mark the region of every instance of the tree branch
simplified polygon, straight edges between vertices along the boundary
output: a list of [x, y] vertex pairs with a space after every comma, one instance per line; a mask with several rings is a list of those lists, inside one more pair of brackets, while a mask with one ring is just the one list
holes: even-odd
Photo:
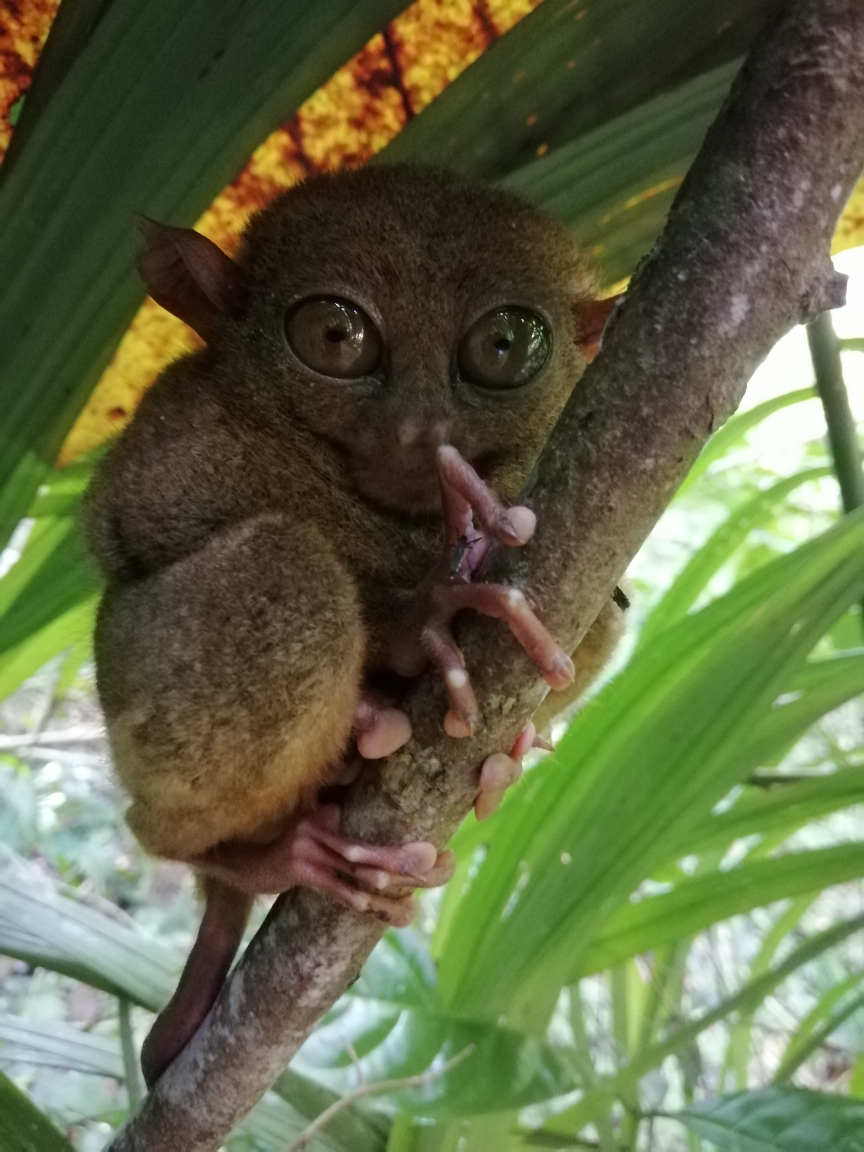
[[[487, 575], [524, 587], [553, 633], [572, 647], [582, 637], [710, 435], [736, 409], [752, 371], [786, 330], [843, 301], [845, 280], [830, 265], [829, 245], [839, 214], [864, 164], [864, 8], [860, 0], [793, 0], [784, 4], [761, 35], [678, 195], [663, 237], [634, 277], [627, 301], [610, 323], [602, 351], [575, 390], [526, 489], [540, 526], [531, 547], [491, 555]], [[322, 1014], [354, 980], [383, 927], [304, 889], [280, 897], [201, 1029], [109, 1147], [115, 1152], [212, 1152], [290, 1060]], [[388, 843], [425, 837], [443, 845], [470, 808], [477, 786], [477, 766], [488, 752], [509, 746], [544, 694], [535, 669], [504, 628], [471, 618], [460, 636], [482, 710], [483, 728], [473, 740], [449, 740], [440, 729], [446, 701], [435, 677], [424, 677], [410, 697], [413, 741], [358, 783], [345, 806], [348, 833]]]

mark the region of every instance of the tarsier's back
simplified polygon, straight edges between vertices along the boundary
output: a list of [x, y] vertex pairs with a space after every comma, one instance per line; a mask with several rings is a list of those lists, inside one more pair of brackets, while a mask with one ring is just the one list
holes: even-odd
[[[525, 545], [533, 530], [533, 515], [506, 503], [516, 497], [585, 362], [580, 348], [591, 329], [591, 287], [580, 256], [565, 231], [518, 198], [434, 170], [380, 167], [312, 180], [285, 194], [250, 221], [235, 262], [197, 233], [148, 223], [141, 269], [153, 297], [198, 330], [208, 346], [163, 372], [103, 464], [89, 500], [90, 539], [107, 581], [96, 636], [98, 682], [117, 770], [132, 799], [128, 820], [145, 847], [250, 891], [281, 890], [277, 881], [230, 868], [228, 845], [272, 844], [315, 805], [319, 786], [338, 777], [352, 732], [362, 733], [369, 686], [380, 673], [410, 678], [432, 662], [443, 675], [450, 700], [446, 731], [467, 736], [477, 721], [473, 695], [449, 622], [464, 607], [504, 617], [555, 688], [571, 682], [574, 667], [540, 625], [521, 591], [484, 584], [474, 576], [490, 545]], [[357, 906], [376, 906], [334, 877], [332, 828], [290, 881], [318, 886]]]

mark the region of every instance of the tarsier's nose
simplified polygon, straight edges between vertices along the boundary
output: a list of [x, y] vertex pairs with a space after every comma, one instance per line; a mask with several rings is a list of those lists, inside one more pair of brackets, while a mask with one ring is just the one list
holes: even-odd
[[448, 422], [442, 419], [425, 419], [407, 418], [397, 426], [397, 441], [400, 449], [409, 450], [413, 448], [423, 450], [435, 450], [441, 445], [448, 441], [450, 429]]

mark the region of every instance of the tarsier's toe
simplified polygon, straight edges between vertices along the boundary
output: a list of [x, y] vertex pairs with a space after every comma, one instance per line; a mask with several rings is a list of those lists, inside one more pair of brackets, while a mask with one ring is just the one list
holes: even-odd
[[462, 712], [450, 708], [445, 715], [443, 726], [446, 734], [453, 738], [466, 738], [473, 735], [476, 719], [476, 715], [466, 715]]
[[410, 739], [412, 732], [410, 721], [406, 713], [394, 708], [381, 708], [376, 712], [373, 724], [364, 730], [357, 730], [357, 747], [363, 759], [379, 759], [389, 755], [405, 745]]
[[552, 658], [550, 665], [544, 672], [544, 678], [551, 688], [561, 691], [567, 688], [573, 681], [575, 677], [575, 667], [572, 659], [566, 652], [559, 648]]
[[359, 699], [355, 711], [354, 728], [359, 754], [365, 759], [378, 759], [389, 755], [405, 745], [411, 737], [412, 732], [409, 718], [404, 712], [385, 703], [370, 693], [364, 692]]
[[527, 544], [533, 536], [537, 522], [535, 513], [526, 506], [516, 506], [507, 510], [502, 516], [498, 526], [497, 537], [502, 543], [512, 547], [518, 547]]
[[[421, 875], [411, 877], [410, 884], [423, 888], [435, 888], [447, 883], [454, 873], [456, 861], [455, 854], [448, 850], [436, 856], [433, 866]], [[352, 870], [353, 875], [370, 888], [387, 895], [390, 890], [404, 890], [406, 878], [403, 874], [390, 872], [385, 870], [358, 866]], [[425, 844], [421, 847], [434, 849], [433, 845]]]
[[480, 821], [487, 819], [499, 808], [507, 789], [522, 776], [522, 757], [532, 748], [552, 749], [547, 742], [538, 738], [534, 724], [529, 722], [520, 734], [509, 754], [495, 753], [486, 758], [481, 768], [479, 784], [480, 790], [474, 804], [475, 817]]

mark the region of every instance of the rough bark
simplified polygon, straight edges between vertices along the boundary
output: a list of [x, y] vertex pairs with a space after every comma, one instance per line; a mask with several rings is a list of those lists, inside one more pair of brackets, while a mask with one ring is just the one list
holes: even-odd
[[[843, 301], [845, 279], [833, 271], [828, 250], [838, 216], [864, 164], [864, 4], [859, 0], [795, 0], [782, 6], [758, 39], [675, 202], [665, 233], [634, 278], [625, 304], [612, 319], [600, 354], [574, 393], [525, 491], [540, 526], [532, 546], [491, 556], [487, 575], [523, 586], [558, 639], [575, 647], [711, 434], [734, 411], [755, 368], [786, 330]], [[302, 889], [280, 898], [203, 1027], [111, 1144], [112, 1152], [212, 1152], [285, 1066], [319, 1018], [354, 979], [380, 935], [381, 926]], [[434, 677], [423, 678], [409, 702], [415, 735], [409, 744], [356, 787], [346, 806], [346, 826], [355, 835], [392, 843], [425, 837], [443, 845], [469, 809], [476, 789], [476, 769], [486, 752], [508, 747], [544, 693], [534, 668], [503, 627], [471, 618], [460, 635], [483, 714], [482, 730], [470, 741], [449, 740], [441, 731], [444, 696]]]

